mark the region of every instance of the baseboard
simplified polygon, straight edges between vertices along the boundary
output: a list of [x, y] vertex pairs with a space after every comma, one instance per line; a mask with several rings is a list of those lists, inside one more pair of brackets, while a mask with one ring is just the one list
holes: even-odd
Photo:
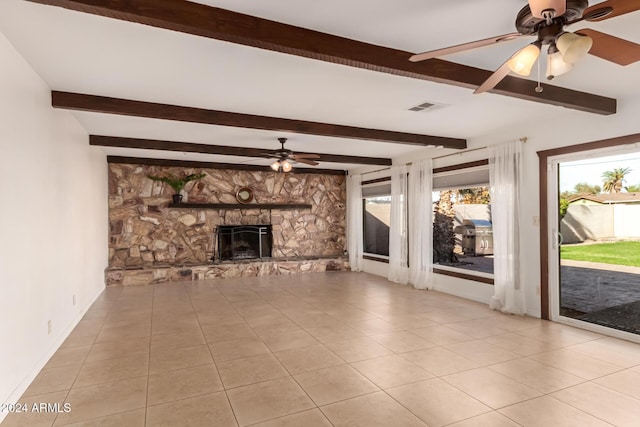
[[[11, 404], [16, 403], [46, 364], [49, 360], [60, 347], [89, 309], [102, 293], [106, 289], [103, 287], [91, 298], [89, 303], [78, 312], [78, 313], [70, 323], [62, 332], [45, 354], [28, 374], [24, 378], [9, 396], [4, 403]], [[8, 412], [0, 412], [0, 423], [8, 414]]]
[[476, 294], [461, 292], [457, 291], [446, 286], [439, 286], [435, 285], [433, 289], [434, 290], [444, 293], [462, 298], [473, 301], [483, 303], [489, 305], [491, 297], [484, 297], [480, 295]]
[[526, 311], [525, 315], [535, 318], [541, 318], [541, 314], [539, 310], [535, 311]]

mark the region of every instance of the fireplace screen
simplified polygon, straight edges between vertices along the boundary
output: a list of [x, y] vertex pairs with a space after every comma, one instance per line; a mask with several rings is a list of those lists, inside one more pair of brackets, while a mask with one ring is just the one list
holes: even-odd
[[234, 260], [243, 259], [266, 258], [271, 257], [272, 241], [272, 236], [271, 225], [257, 225], [253, 226], [239, 225], [227, 225], [223, 226], [218, 226], [216, 230], [217, 237], [218, 259], [223, 260]]

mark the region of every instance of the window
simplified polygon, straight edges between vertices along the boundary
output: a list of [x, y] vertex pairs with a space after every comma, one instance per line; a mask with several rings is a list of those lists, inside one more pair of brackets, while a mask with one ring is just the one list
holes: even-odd
[[439, 173], [435, 169], [433, 183], [434, 221], [433, 238], [434, 268], [447, 271], [463, 270], [467, 273], [487, 278], [493, 276], [493, 236], [492, 232], [488, 166], [477, 165], [470, 167], [461, 165]]
[[391, 200], [391, 196], [376, 196], [374, 197], [367, 197], [363, 199], [363, 205], [364, 243], [364, 252], [366, 253], [387, 256], [389, 255], [389, 236], [390, 222]]
[[389, 239], [391, 204], [391, 193], [390, 178], [384, 178], [375, 180], [363, 182], [362, 192], [363, 194], [363, 229], [364, 242], [363, 249], [364, 253], [384, 257], [388, 257], [389, 253]]

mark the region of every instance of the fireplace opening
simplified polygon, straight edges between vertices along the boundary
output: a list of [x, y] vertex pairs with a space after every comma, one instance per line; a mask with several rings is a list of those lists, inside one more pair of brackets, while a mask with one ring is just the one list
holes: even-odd
[[257, 225], [253, 226], [245, 225], [225, 225], [217, 227], [216, 232], [217, 238], [218, 260], [239, 260], [244, 259], [267, 258], [271, 257], [272, 249], [272, 229], [271, 225]]

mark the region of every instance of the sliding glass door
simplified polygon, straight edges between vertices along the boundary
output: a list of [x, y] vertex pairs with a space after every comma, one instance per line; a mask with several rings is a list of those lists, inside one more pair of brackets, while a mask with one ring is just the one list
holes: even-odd
[[552, 319], [640, 341], [640, 150], [628, 147], [584, 152], [550, 158], [548, 164], [548, 202], [550, 289], [550, 301]]

